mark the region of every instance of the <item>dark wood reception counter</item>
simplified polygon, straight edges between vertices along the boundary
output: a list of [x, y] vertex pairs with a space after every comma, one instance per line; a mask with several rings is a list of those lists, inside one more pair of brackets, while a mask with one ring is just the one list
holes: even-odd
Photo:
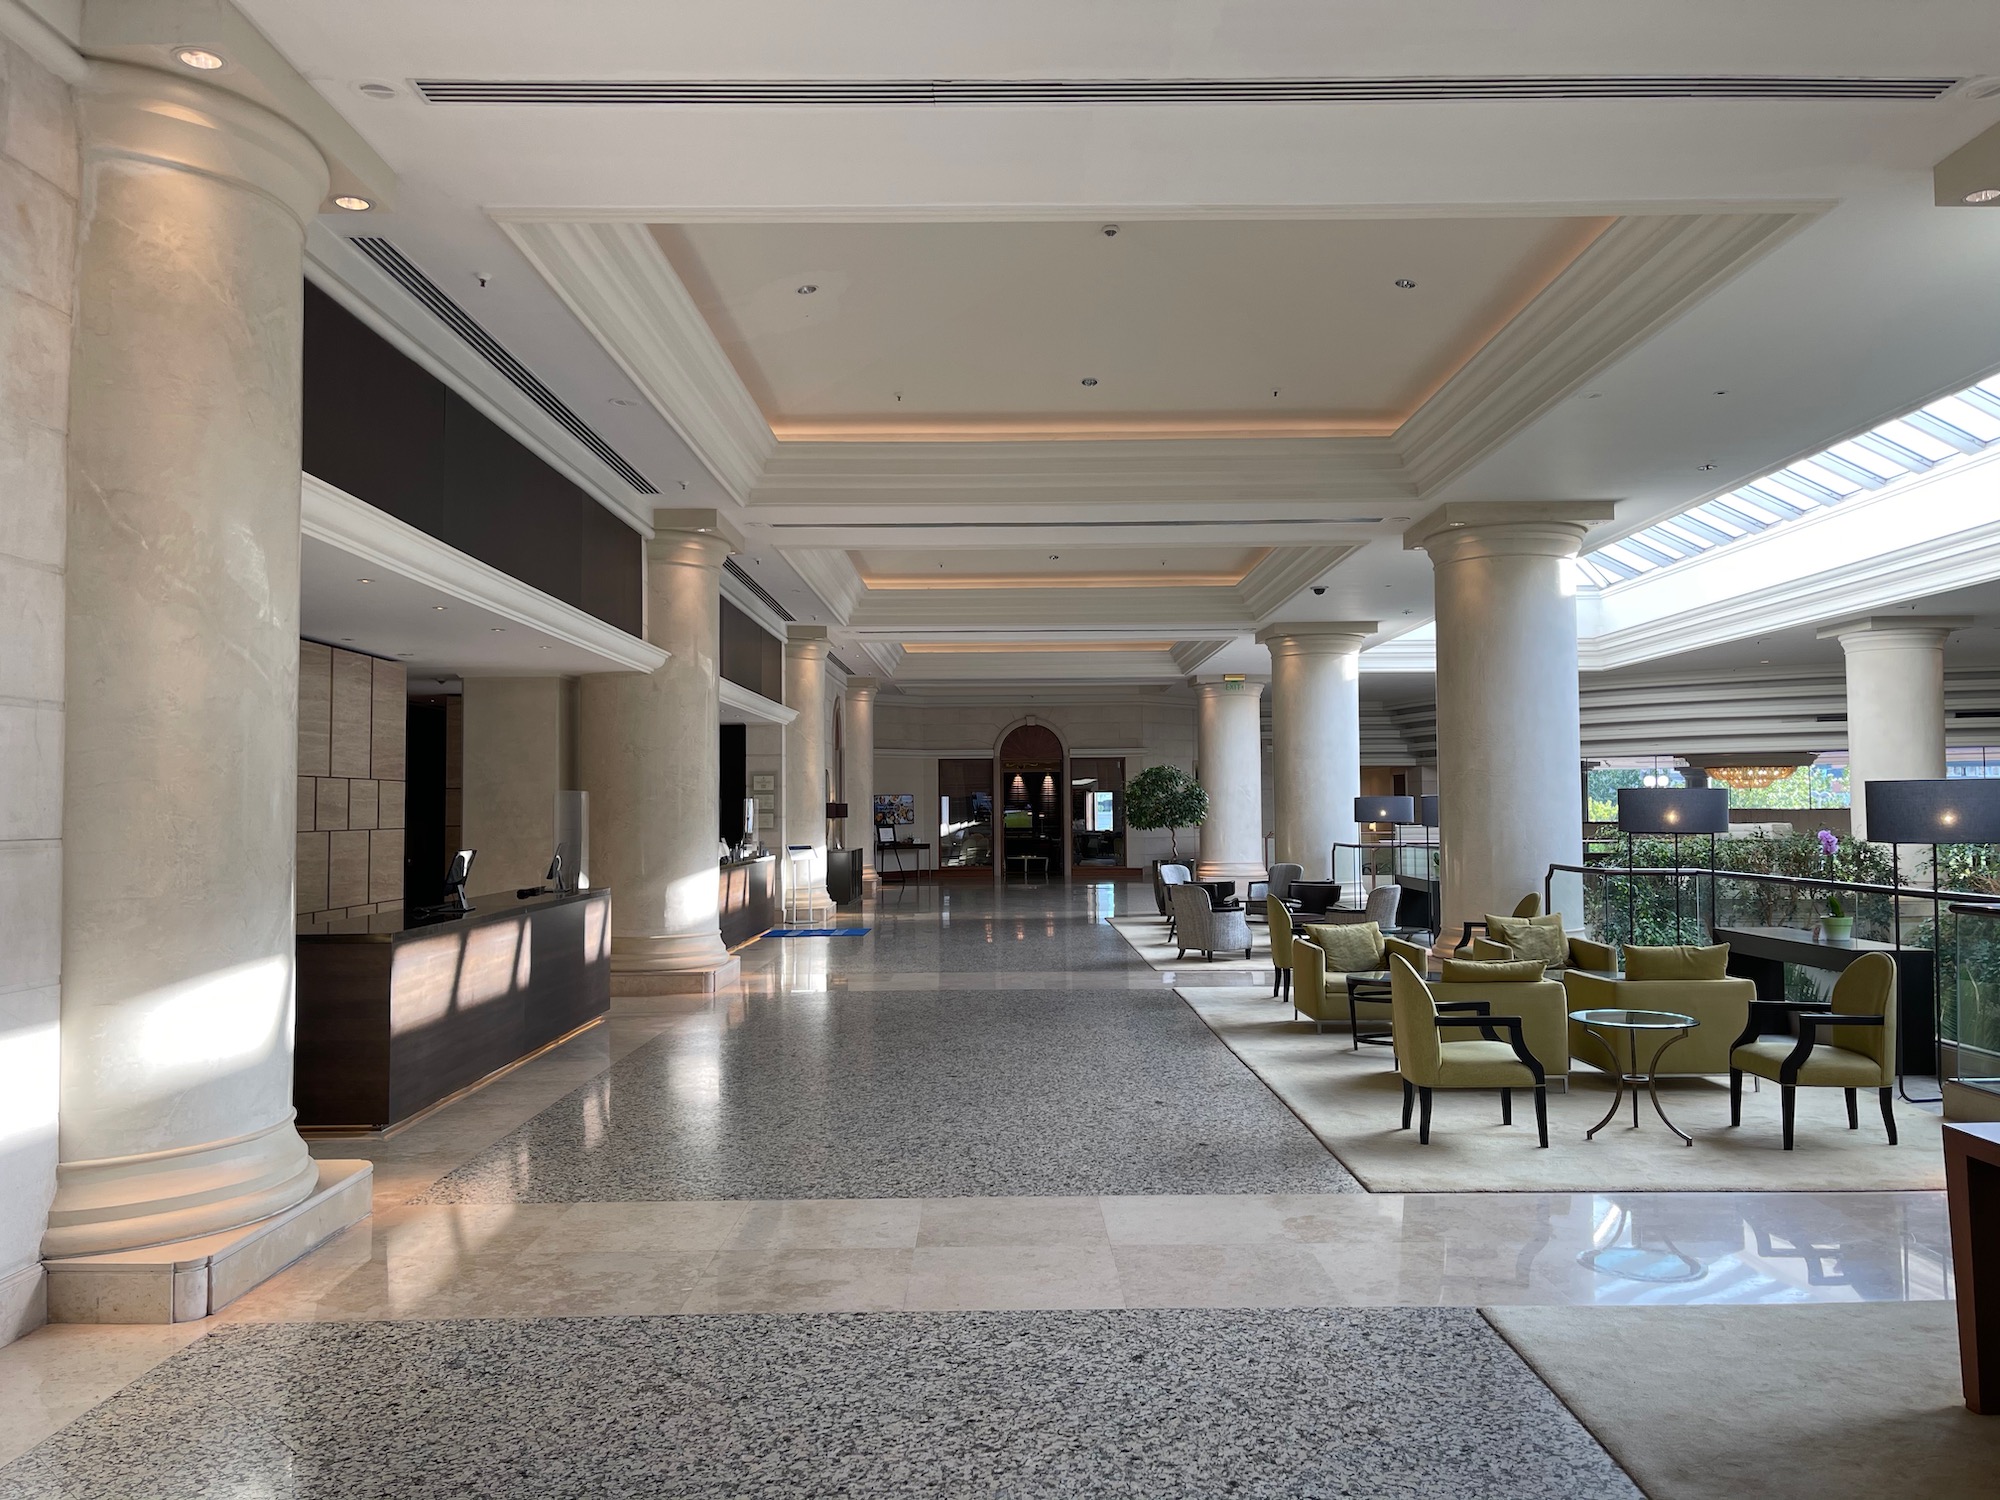
[[780, 913], [775, 874], [777, 861], [774, 855], [763, 855], [744, 860], [724, 861], [719, 868], [719, 919], [724, 946], [733, 950], [779, 925]]
[[297, 1030], [293, 1089], [301, 1129], [385, 1129], [607, 1014], [609, 1007], [610, 890], [599, 890], [519, 897], [511, 892], [472, 896], [473, 912], [442, 922], [411, 926], [401, 911], [301, 925], [297, 934]]

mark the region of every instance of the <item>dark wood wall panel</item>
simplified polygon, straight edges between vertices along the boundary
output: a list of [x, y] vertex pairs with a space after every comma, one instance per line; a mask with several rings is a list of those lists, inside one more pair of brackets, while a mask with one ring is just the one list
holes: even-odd
[[775, 702], [783, 702], [783, 644], [759, 626], [754, 619], [724, 598], [720, 603], [721, 677]]
[[309, 473], [540, 590], [634, 635], [643, 635], [644, 553], [640, 535], [315, 287], [306, 286], [302, 467]]

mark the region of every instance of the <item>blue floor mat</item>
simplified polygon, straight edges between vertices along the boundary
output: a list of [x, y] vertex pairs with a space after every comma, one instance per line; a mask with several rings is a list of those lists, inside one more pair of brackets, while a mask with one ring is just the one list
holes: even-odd
[[779, 937], [819, 937], [842, 936], [866, 936], [871, 929], [864, 927], [843, 928], [790, 929], [786, 928], [773, 929], [768, 935]]

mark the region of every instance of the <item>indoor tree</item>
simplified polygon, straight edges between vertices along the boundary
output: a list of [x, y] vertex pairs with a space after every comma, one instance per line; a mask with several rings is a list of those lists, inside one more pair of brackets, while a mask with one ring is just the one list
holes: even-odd
[[1181, 826], [1200, 827], [1209, 812], [1209, 796], [1194, 777], [1177, 766], [1163, 764], [1145, 768], [1132, 777], [1125, 788], [1127, 825], [1142, 830], [1165, 830], [1169, 831], [1171, 858], [1178, 863], [1177, 830]]

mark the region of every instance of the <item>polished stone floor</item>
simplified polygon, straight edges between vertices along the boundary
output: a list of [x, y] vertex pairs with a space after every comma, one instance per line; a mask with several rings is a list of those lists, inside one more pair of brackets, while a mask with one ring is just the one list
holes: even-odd
[[[1636, 1492], [1606, 1453], [1669, 1451], [1578, 1423], [1478, 1309], [1783, 1308], [1934, 1302], [1951, 1294], [1942, 1195], [1925, 1192], [1366, 1192], [1176, 995], [1176, 983], [1269, 985], [1261, 975], [1153, 972], [1108, 924], [1112, 914], [1151, 909], [1147, 887], [1035, 888], [909, 887], [870, 904], [865, 938], [767, 940], [747, 948], [738, 992], [619, 1016], [385, 1139], [316, 1141], [315, 1154], [376, 1162], [375, 1215], [205, 1323], [170, 1329], [51, 1327], [0, 1351], [1, 1495], [874, 1494], [1624, 1495]], [[1644, 1351], [1633, 1351], [1634, 1402], [1607, 1386], [1605, 1409], [1646, 1412]], [[1631, 1470], [1649, 1495], [1689, 1494], [1672, 1475]], [[1700, 1390], [1663, 1392], [1657, 1421], [1672, 1424]]]

